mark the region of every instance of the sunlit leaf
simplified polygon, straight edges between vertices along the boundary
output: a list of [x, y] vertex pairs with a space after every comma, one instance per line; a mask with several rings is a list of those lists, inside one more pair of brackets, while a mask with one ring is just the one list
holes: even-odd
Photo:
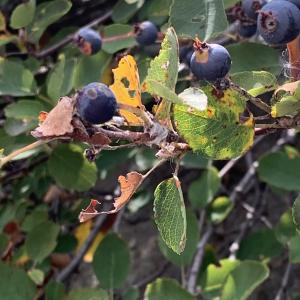
[[[135, 60], [131, 55], [127, 55], [120, 60], [117, 68], [113, 69], [114, 79], [114, 83], [110, 87], [114, 93], [116, 97], [118, 103], [122, 103], [139, 108], [144, 109], [144, 107], [141, 101], [141, 92], [139, 76], [137, 66]], [[131, 125], [141, 125], [143, 124], [142, 120], [141, 120], [132, 113], [121, 109], [120, 113], [127, 121]]]
[[213, 159], [228, 159], [239, 156], [248, 150], [253, 145], [254, 131], [254, 125], [252, 116], [242, 122], [240, 118], [246, 107], [246, 99], [236, 92], [230, 89], [219, 92], [210, 86], [202, 87], [202, 89], [208, 97], [208, 102], [206, 110], [201, 111], [180, 105], [175, 105], [173, 114], [174, 118], [174, 123], [178, 132], [188, 143], [193, 150]]

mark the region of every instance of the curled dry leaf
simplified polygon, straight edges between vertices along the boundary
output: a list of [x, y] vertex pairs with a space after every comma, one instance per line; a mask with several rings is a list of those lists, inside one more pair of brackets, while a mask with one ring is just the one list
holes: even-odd
[[63, 136], [69, 134], [73, 132], [74, 128], [71, 122], [73, 117], [74, 107], [74, 99], [67, 97], [62, 97], [54, 108], [46, 115], [43, 111], [40, 115], [41, 120], [45, 120], [35, 130], [31, 132], [34, 137], [39, 138], [47, 138]]
[[125, 176], [121, 175], [118, 179], [120, 186], [121, 193], [120, 196], [114, 199], [114, 209], [107, 211], [97, 211], [96, 206], [100, 204], [97, 200], [92, 200], [86, 209], [83, 209], [79, 216], [79, 221], [84, 222], [95, 217], [100, 214], [110, 214], [118, 212], [131, 198], [132, 196], [139, 187], [145, 178], [146, 177], [137, 172], [130, 172]]
[[275, 96], [279, 91], [283, 91], [288, 92], [293, 95], [296, 90], [300, 82], [300, 81], [296, 81], [294, 82], [286, 83], [277, 88], [275, 92]]

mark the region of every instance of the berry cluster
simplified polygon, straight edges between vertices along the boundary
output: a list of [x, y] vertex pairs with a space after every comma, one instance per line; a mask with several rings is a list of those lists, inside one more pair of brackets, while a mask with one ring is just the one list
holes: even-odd
[[247, 38], [255, 34], [257, 29], [259, 33], [268, 44], [277, 45], [285, 44], [295, 39], [300, 34], [300, 0], [275, 0], [268, 2], [265, 0], [243, 0], [241, 4], [234, 6], [231, 12], [235, 19], [239, 20], [239, 32], [240, 36]]

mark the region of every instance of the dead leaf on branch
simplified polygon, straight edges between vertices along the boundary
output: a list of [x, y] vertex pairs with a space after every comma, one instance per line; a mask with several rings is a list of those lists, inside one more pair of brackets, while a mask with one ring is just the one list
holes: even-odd
[[90, 203], [86, 209], [83, 209], [79, 216], [79, 221], [84, 222], [95, 217], [96, 216], [102, 214], [110, 214], [118, 212], [128, 202], [139, 187], [145, 178], [145, 176], [137, 172], [130, 172], [125, 176], [121, 175], [118, 179], [120, 186], [121, 193], [120, 196], [114, 199], [114, 209], [107, 211], [97, 211], [96, 207], [101, 203], [96, 200], [92, 199]]
[[69, 97], [62, 97], [55, 107], [47, 114], [43, 113], [39, 116], [43, 122], [35, 130], [31, 132], [34, 137], [39, 138], [45, 138], [58, 137], [73, 133], [74, 128], [72, 122], [74, 110], [74, 100]]

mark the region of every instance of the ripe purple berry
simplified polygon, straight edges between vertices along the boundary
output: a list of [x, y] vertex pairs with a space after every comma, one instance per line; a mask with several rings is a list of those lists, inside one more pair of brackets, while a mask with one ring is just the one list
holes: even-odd
[[258, 24], [258, 30], [261, 35], [267, 43], [272, 44], [284, 44], [289, 42], [293, 40], [297, 37], [300, 32], [300, 10], [292, 3], [288, 1], [278, 0], [269, 3], [263, 7], [259, 13], [257, 22]]
[[137, 25], [136, 30], [136, 40], [140, 45], [145, 46], [153, 44], [156, 41], [158, 33], [157, 27], [151, 22], [149, 21], [145, 21]]
[[257, 31], [257, 26], [256, 24], [248, 25], [240, 24], [238, 28], [238, 32], [241, 37], [248, 38], [252, 37]]
[[226, 49], [222, 46], [218, 44], [209, 44], [200, 42], [197, 38], [194, 43], [194, 48], [195, 50], [191, 58], [190, 63], [190, 67], [193, 74], [200, 80], [215, 81], [220, 78], [223, 78], [229, 72], [231, 64], [231, 59], [230, 55]]
[[76, 106], [79, 114], [82, 119], [90, 123], [95, 124], [105, 123], [111, 119], [115, 113], [117, 108], [117, 104], [115, 96], [111, 90], [103, 83], [94, 82], [87, 85], [82, 88], [79, 92], [77, 98], [77, 102]]
[[286, 0], [292, 3], [298, 7], [300, 10], [300, 0]]
[[267, 1], [265, 0], [243, 0], [242, 3], [242, 10], [244, 11], [245, 15], [251, 19], [256, 20], [257, 18], [258, 12], [263, 6], [267, 4]]
[[102, 44], [102, 39], [99, 33], [96, 31], [92, 29], [88, 28], [83, 28], [78, 31], [78, 32], [75, 37], [75, 42], [78, 46], [81, 52], [86, 55], [91, 55], [95, 54], [101, 50]]

